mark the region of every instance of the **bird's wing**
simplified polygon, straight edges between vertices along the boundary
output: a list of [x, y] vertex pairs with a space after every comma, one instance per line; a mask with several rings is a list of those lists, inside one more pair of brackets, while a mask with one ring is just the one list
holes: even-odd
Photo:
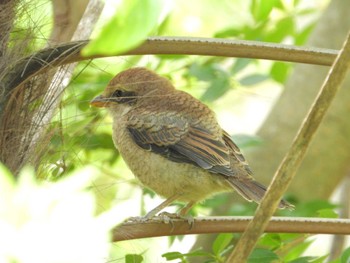
[[169, 114], [159, 113], [157, 114], [147, 114], [147, 116], [137, 115], [129, 119], [128, 124], [128, 130], [135, 143], [144, 149], [148, 150], [161, 155], [172, 161], [190, 163], [210, 171], [210, 172], [223, 174], [231, 177], [234, 173], [231, 168], [230, 161], [230, 151], [226, 143], [222, 140], [220, 136], [215, 136], [213, 132], [200, 125], [191, 125], [185, 118], [175, 114]]

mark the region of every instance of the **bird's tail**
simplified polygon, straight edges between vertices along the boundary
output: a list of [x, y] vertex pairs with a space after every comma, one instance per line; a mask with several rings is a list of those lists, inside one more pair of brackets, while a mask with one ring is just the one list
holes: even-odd
[[[253, 201], [257, 203], [260, 203], [266, 191], [266, 187], [259, 183], [253, 179], [250, 179], [240, 180], [236, 178], [232, 177], [228, 177], [227, 180], [230, 185], [243, 197], [247, 200], [249, 201]], [[288, 202], [282, 199], [279, 204], [278, 208], [283, 209], [287, 208], [288, 209], [293, 210], [294, 206]]]

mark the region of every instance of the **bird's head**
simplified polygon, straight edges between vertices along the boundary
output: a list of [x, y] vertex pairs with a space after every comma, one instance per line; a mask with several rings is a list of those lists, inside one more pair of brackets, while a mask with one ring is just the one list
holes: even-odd
[[174, 89], [170, 82], [166, 79], [145, 68], [131, 68], [120, 73], [111, 80], [102, 94], [94, 98], [90, 103], [93, 106], [98, 107], [115, 108], [122, 104], [127, 105], [132, 105], [136, 103], [140, 100], [143, 100], [147, 98], [154, 98], [158, 96], [166, 95], [170, 91]]

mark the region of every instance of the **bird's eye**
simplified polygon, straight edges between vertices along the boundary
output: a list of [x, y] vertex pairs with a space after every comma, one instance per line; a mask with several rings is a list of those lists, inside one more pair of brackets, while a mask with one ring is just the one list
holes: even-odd
[[123, 96], [123, 92], [121, 90], [117, 90], [113, 92], [112, 97], [122, 97]]
[[115, 90], [111, 95], [110, 100], [119, 103], [128, 103], [128, 104], [132, 103], [136, 101], [136, 97], [134, 92], [128, 91], [126, 91], [118, 89], [119, 90]]

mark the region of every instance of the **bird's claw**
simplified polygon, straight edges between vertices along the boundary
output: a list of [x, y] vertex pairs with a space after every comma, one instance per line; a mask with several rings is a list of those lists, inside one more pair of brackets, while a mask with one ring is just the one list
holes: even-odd
[[164, 212], [162, 213], [161, 213], [152, 217], [144, 216], [140, 216], [132, 217], [128, 218], [125, 222], [130, 223], [144, 223], [152, 220], [162, 222], [166, 224], [173, 224], [172, 219], [176, 219], [180, 218], [176, 215], [178, 214], [173, 214], [165, 212]]
[[186, 220], [188, 223], [190, 227], [190, 229], [192, 229], [194, 224], [194, 218], [191, 216], [186, 216], [180, 215], [176, 213], [162, 212], [155, 216], [150, 218], [146, 216], [141, 216], [131, 217], [129, 218], [124, 222], [129, 223], [144, 223], [148, 221], [153, 220], [161, 222], [167, 224], [171, 224], [173, 228], [174, 226], [174, 219], [179, 219]]
[[164, 223], [169, 223], [173, 225], [173, 219], [179, 219], [186, 220], [188, 223], [190, 227], [191, 230], [194, 224], [194, 218], [191, 216], [184, 216], [177, 213], [173, 213], [163, 212], [159, 214], [158, 213], [157, 217], [160, 217]]
[[153, 218], [149, 218], [144, 216], [134, 216], [136, 217], [131, 217], [125, 220], [126, 223], [144, 223], [152, 219]]

